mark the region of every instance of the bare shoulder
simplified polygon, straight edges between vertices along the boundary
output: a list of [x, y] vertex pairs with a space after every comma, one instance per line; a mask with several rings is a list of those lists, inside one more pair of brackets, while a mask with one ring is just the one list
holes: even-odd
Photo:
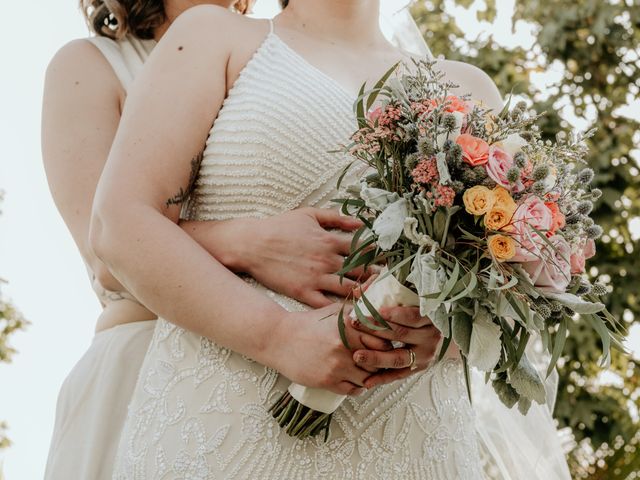
[[[159, 44], [171, 44], [175, 45], [186, 42], [182, 47], [186, 50], [186, 46], [191, 44], [200, 46], [199, 51], [208, 50], [202, 45], [214, 45], [216, 50], [225, 50], [230, 52], [233, 47], [242, 43], [255, 32], [258, 26], [265, 21], [254, 19], [239, 15], [219, 6], [206, 4], [192, 7], [188, 9], [175, 20]], [[241, 38], [243, 42], [237, 42]]]
[[445, 73], [447, 79], [459, 86], [456, 93], [461, 94], [468, 93], [475, 99], [484, 103], [495, 111], [501, 110], [504, 104], [504, 100], [492, 78], [484, 71], [478, 67], [469, 63], [459, 61], [443, 59], [436, 61], [435, 68]]
[[180, 15], [173, 23], [154, 51], [149, 63], [164, 63], [185, 74], [193, 75], [193, 81], [204, 80], [209, 81], [212, 75], [224, 75], [226, 85], [232, 85], [242, 69], [269, 32], [269, 26], [266, 20], [249, 18], [215, 5], [199, 5], [190, 8]]
[[63, 89], [69, 87], [78, 89], [89, 88], [94, 91], [105, 91], [117, 94], [121, 88], [118, 78], [107, 60], [99, 50], [87, 39], [76, 39], [66, 44], [58, 50], [47, 67], [45, 84], [47, 89]]

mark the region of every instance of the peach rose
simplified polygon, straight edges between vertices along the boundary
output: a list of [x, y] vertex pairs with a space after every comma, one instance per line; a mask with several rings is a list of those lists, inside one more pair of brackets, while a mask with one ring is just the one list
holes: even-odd
[[514, 211], [509, 211], [504, 208], [495, 206], [485, 215], [484, 220], [485, 227], [491, 230], [497, 231], [502, 229], [510, 224], [513, 216]]
[[552, 214], [552, 225], [547, 235], [548, 236], [555, 234], [557, 230], [564, 228], [565, 224], [565, 217], [562, 213], [557, 203], [553, 202], [544, 202], [547, 207], [548, 207]]
[[513, 199], [509, 191], [503, 187], [497, 186], [492, 189], [496, 199], [494, 206], [503, 208], [509, 211], [515, 212], [517, 208], [517, 204]]
[[546, 245], [542, 248], [539, 255], [532, 260], [522, 263], [522, 266], [529, 275], [534, 285], [543, 289], [558, 293], [565, 292], [571, 278], [571, 266], [568, 260], [571, 253], [571, 248], [565, 239], [559, 235], [555, 235], [548, 239], [553, 246], [553, 249]]
[[595, 254], [595, 241], [592, 239], [587, 239], [574, 253], [573, 251], [570, 258], [571, 274], [579, 274], [584, 273], [586, 264], [586, 260], [594, 256]]
[[493, 257], [499, 262], [507, 261], [513, 258], [516, 252], [516, 243], [511, 237], [504, 235], [497, 234], [489, 237], [488, 242], [488, 248]]
[[468, 107], [466, 103], [458, 97], [453, 95], [448, 95], [445, 102], [447, 104], [445, 108], [446, 112], [458, 112], [467, 113]]
[[475, 215], [482, 215], [489, 211], [493, 206], [495, 202], [495, 196], [492, 190], [491, 190], [486, 187], [478, 185], [466, 190], [463, 195], [463, 202], [468, 213]]
[[465, 162], [473, 167], [486, 164], [489, 156], [489, 145], [483, 140], [468, 134], [462, 134], [457, 137], [455, 141], [462, 148], [463, 154], [463, 159]]
[[[450, 113], [455, 112], [468, 113], [469, 107], [466, 102], [461, 99], [457, 96], [453, 95], [448, 95], [444, 102], [446, 105], [444, 109], [445, 111]], [[440, 100], [432, 99], [430, 101], [430, 108], [436, 108], [440, 104]]]
[[524, 190], [524, 186], [520, 178], [516, 183], [512, 184], [507, 180], [507, 173], [514, 165], [513, 157], [503, 149], [496, 145], [493, 145], [489, 148], [488, 159], [485, 166], [488, 176], [500, 186], [510, 191], [517, 192]]

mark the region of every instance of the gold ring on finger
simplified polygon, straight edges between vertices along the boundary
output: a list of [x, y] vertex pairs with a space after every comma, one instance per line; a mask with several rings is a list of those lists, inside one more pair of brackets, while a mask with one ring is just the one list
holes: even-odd
[[408, 351], [410, 355], [410, 360], [409, 367], [411, 371], [415, 370], [419, 367], [418, 366], [416, 362], [416, 356], [415, 352], [411, 349], [409, 347]]

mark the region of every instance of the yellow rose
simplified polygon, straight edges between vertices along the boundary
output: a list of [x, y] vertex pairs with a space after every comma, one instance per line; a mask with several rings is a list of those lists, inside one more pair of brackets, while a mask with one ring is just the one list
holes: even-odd
[[516, 243], [511, 237], [504, 235], [497, 234], [489, 237], [488, 242], [488, 248], [493, 257], [499, 262], [503, 262], [511, 259], [515, 256], [516, 250]]
[[513, 214], [517, 208], [517, 205], [511, 196], [508, 190], [500, 186], [496, 186], [492, 191], [494, 194], [496, 200], [493, 206], [502, 208]]
[[505, 227], [510, 223], [512, 218], [513, 212], [501, 207], [494, 207], [485, 215], [484, 220], [485, 227], [491, 230], [499, 230]]
[[463, 195], [463, 201], [467, 212], [474, 215], [483, 215], [491, 209], [495, 202], [495, 196], [493, 192], [486, 187], [478, 185], [466, 190]]

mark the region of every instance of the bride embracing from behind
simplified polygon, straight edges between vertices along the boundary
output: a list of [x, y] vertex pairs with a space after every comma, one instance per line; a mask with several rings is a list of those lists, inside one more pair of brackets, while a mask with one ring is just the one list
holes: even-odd
[[[92, 247], [125, 287], [160, 317], [133, 396], [118, 453], [115, 479], [185, 478], [308, 479], [479, 479], [482, 475], [472, 411], [466, 393], [461, 362], [455, 354], [422, 373], [406, 377], [384, 386], [385, 373], [371, 374], [372, 367], [408, 366], [409, 352], [406, 347], [387, 352], [351, 352], [343, 348], [336, 325], [336, 304], [315, 311], [250, 279], [233, 275], [177, 226], [181, 208], [175, 204], [197, 173], [195, 188], [185, 212], [190, 220], [223, 220], [247, 217], [269, 217], [297, 207], [328, 207], [345, 160], [326, 152], [347, 141], [354, 124], [352, 105], [362, 82], [376, 80], [393, 64], [408, 57], [385, 41], [378, 27], [378, 0], [291, 0], [274, 22], [247, 19], [212, 6], [193, 7], [171, 26], [131, 90], [116, 139], [96, 194], [91, 233]], [[335, 413], [328, 443], [319, 438], [296, 440], [282, 432], [267, 410], [291, 382], [351, 395]], [[442, 60], [437, 65], [460, 90], [498, 110], [503, 102], [491, 79], [473, 66]], [[197, 156], [205, 137], [207, 144], [200, 167], [185, 160]], [[416, 359], [424, 370], [431, 357]], [[404, 329], [405, 340], [413, 332]]]

